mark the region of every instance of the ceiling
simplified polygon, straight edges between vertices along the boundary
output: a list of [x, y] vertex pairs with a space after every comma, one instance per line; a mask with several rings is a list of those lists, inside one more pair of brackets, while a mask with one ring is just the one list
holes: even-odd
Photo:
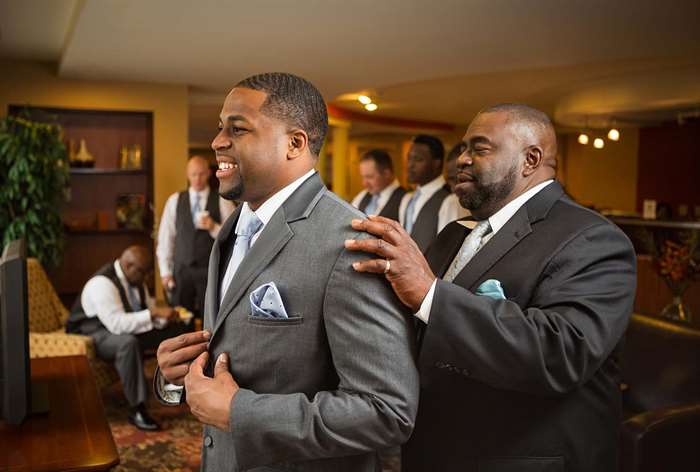
[[[356, 99], [359, 92], [370, 94], [380, 108], [373, 115], [465, 125], [480, 108], [500, 101], [526, 102], [550, 112], [559, 126], [593, 126], [613, 119], [634, 124], [636, 114], [668, 113], [697, 108], [700, 103], [700, 1], [676, 0], [665, 5], [655, 0], [381, 0], [259, 0], [252, 2], [213, 0], [51, 0], [4, 0], [0, 2], [0, 57], [55, 62], [61, 77], [187, 84], [191, 91], [191, 137], [210, 130], [227, 90], [237, 81], [254, 73], [277, 70], [293, 72], [311, 80], [332, 104], [366, 114]], [[355, 127], [370, 132], [372, 125]]]

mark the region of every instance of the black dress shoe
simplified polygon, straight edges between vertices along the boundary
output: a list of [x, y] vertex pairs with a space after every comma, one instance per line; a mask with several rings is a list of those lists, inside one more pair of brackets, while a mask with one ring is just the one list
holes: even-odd
[[128, 421], [139, 429], [146, 431], [155, 431], [160, 430], [159, 424], [154, 421], [148, 414], [145, 410], [137, 410], [131, 413], [128, 418]]

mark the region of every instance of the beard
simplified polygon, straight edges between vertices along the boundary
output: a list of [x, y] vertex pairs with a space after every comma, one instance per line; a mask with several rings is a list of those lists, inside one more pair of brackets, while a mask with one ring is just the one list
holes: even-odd
[[517, 174], [517, 163], [515, 163], [508, 171], [504, 177], [498, 181], [487, 184], [482, 183], [480, 180], [474, 180], [472, 191], [458, 195], [461, 206], [473, 212], [481, 210], [481, 211], [493, 209], [501, 202], [510, 195], [515, 186]]
[[223, 198], [230, 201], [238, 201], [242, 195], [244, 190], [244, 185], [242, 179], [237, 184], [226, 190], [219, 189], [219, 195]]

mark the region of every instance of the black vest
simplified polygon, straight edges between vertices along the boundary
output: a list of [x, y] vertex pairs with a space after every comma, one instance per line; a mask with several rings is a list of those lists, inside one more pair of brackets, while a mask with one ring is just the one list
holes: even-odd
[[[190, 202], [189, 191], [179, 192], [176, 214], [176, 232], [174, 256], [174, 273], [181, 267], [207, 267], [214, 240], [206, 230], [196, 229], [194, 225]], [[221, 221], [218, 194], [210, 190], [205, 210], [209, 211], [209, 215], [218, 225]]]
[[[399, 209], [402, 198], [406, 194], [406, 190], [399, 186], [392, 193], [389, 199], [384, 206], [378, 216], [386, 217], [399, 222]], [[358, 209], [363, 212], [371, 200], [372, 196], [368, 191], [360, 202]]]
[[[146, 309], [146, 301], [145, 292], [142, 285], [138, 287], [138, 291], [141, 302], [141, 307], [131, 307], [124, 289], [118, 277], [113, 263], [108, 263], [97, 271], [91, 278], [101, 275], [107, 277], [117, 288], [123, 305], [126, 312]], [[82, 290], [72, 308], [66, 326], [66, 332], [71, 333], [77, 333], [81, 332], [80, 326], [84, 323], [90, 323], [95, 325], [91, 331], [103, 325], [96, 316], [91, 318], [87, 316], [81, 302]]]
[[439, 211], [444, 199], [449, 196], [449, 192], [443, 186], [431, 196], [421, 209], [415, 220], [411, 233], [411, 237], [415, 240], [420, 249], [424, 252], [437, 235]]

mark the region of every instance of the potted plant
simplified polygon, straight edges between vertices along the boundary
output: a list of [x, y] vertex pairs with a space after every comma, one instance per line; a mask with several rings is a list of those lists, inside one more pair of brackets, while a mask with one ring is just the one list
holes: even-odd
[[9, 115], [0, 119], [0, 237], [3, 247], [11, 240], [22, 238], [26, 241], [29, 256], [38, 258], [44, 267], [57, 267], [61, 262], [63, 247], [63, 227], [60, 211], [61, 204], [65, 198], [65, 191], [68, 180], [68, 170], [66, 149], [62, 141], [62, 131], [59, 125], [34, 122], [26, 117]]

